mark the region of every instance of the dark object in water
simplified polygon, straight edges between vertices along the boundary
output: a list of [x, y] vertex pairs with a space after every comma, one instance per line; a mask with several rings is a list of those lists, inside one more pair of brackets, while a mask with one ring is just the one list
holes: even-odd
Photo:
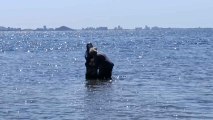
[[99, 71], [98, 74], [98, 78], [101, 79], [110, 80], [112, 75], [112, 72], [114, 64], [112, 62], [105, 54], [101, 53], [96, 53], [98, 52], [94, 49], [91, 49], [90, 52], [92, 54], [95, 56], [95, 64], [97, 67]]
[[87, 66], [89, 62], [92, 57], [89, 53], [90, 48], [94, 47], [93, 46], [92, 43], [87, 43], [86, 48], [85, 57], [86, 61], [85, 65]]
[[94, 47], [93, 46], [92, 43], [87, 43], [86, 48], [85, 57], [86, 63], [85, 61], [86, 71], [86, 75], [85, 76], [87, 80], [90, 79], [88, 80], [97, 79], [98, 75], [97, 74], [97, 67], [95, 65], [94, 59], [92, 55], [89, 54], [90, 48]]
[[93, 66], [87, 66], [86, 69], [86, 80], [93, 80], [97, 79], [97, 75], [98, 77], [97, 72], [97, 68]]

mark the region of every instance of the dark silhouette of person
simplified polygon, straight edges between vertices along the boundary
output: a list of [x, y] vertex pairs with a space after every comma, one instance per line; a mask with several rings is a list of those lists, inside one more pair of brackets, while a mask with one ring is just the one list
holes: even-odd
[[90, 54], [89, 53], [90, 49], [94, 47], [93, 46], [92, 43], [87, 43], [86, 48], [85, 57], [86, 63], [85, 61], [86, 71], [86, 77], [87, 81], [89, 79], [97, 79], [98, 76], [97, 71], [97, 66], [95, 65], [95, 61], [93, 56]]
[[114, 64], [113, 64], [107, 56], [103, 53], [97, 52], [97, 49], [93, 48], [90, 48], [90, 52], [89, 53], [94, 57], [95, 63], [96, 68], [97, 66], [98, 72], [98, 78], [101, 80], [108, 80], [112, 79], [111, 76], [112, 76], [112, 72]]

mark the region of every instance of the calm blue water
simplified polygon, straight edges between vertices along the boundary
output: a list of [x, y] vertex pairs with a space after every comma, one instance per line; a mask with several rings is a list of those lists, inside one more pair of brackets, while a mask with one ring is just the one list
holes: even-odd
[[[85, 119], [95, 120], [122, 119], [144, 119], [148, 120], [156, 119], [169, 120], [174, 119], [213, 120], [213, 29], [170, 29], [168, 30], [151, 30], [135, 31], [131, 30], [117, 31], [86, 31], [64, 32], [0, 32], [0, 120], [7, 120], [16, 119], [37, 120], [48, 119], [52, 120]], [[85, 81], [85, 71], [84, 60], [85, 44], [91, 42], [101, 51], [107, 54], [114, 63], [113, 80], [106, 82], [89, 82]]]

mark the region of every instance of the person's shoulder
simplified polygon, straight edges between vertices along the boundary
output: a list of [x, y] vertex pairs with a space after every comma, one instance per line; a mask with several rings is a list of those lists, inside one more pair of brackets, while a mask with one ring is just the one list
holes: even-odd
[[98, 52], [97, 55], [102, 56], [106, 56], [105, 53], [101, 52]]
[[100, 59], [105, 59], [105, 55], [106, 56], [104, 53], [98, 52], [97, 54], [97, 58]]

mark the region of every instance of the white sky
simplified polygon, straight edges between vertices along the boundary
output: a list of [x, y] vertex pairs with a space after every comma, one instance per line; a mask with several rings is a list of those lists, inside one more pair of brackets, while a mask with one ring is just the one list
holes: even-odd
[[33, 28], [42, 27], [44, 24], [48, 27], [58, 27], [64, 25], [72, 28], [77, 29], [84, 27], [91, 27], [106, 26], [112, 28], [120, 25], [125, 28], [143, 27], [146, 25], [150, 26], [169, 27], [213, 27], [213, 0], [0, 0], [0, 26], [10, 27]]

